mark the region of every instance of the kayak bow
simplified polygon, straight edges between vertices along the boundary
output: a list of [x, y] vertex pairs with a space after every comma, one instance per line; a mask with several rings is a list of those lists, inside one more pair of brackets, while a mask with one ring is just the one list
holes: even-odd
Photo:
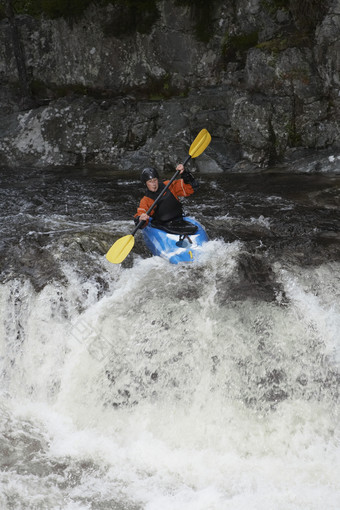
[[197, 259], [203, 244], [208, 241], [207, 233], [201, 224], [191, 217], [184, 217], [183, 220], [192, 224], [194, 233], [190, 234], [184, 233], [171, 233], [159, 228], [152, 226], [152, 219], [150, 218], [149, 223], [142, 231], [145, 244], [152, 254], [164, 258], [174, 265], [183, 262], [191, 262]]

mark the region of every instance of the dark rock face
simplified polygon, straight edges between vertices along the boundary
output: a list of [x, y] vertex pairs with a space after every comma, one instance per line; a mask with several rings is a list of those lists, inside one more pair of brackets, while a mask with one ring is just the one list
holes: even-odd
[[105, 7], [90, 6], [81, 18], [71, 24], [62, 18], [52, 20], [20, 15], [15, 18], [16, 28], [23, 45], [26, 70], [33, 96], [24, 98], [19, 86], [17, 61], [13, 47], [12, 26], [7, 17], [0, 22], [0, 165], [108, 165], [133, 170], [150, 163], [160, 167], [173, 165], [186, 154], [193, 137], [205, 126], [213, 136], [213, 142], [206, 152], [196, 163], [199, 170], [209, 172], [240, 171], [294, 159], [296, 148], [329, 149], [329, 170], [339, 171], [340, 91], [339, 63], [340, 0], [331, 1], [322, 18], [309, 33], [299, 28], [293, 12], [273, 7], [269, 9], [259, 0], [236, 0], [226, 6], [224, 1], [212, 1], [210, 17], [211, 37], [203, 43], [198, 37], [193, 9], [170, 2], [158, 2], [158, 14], [149, 23], [147, 31], [128, 31], [130, 20], [119, 6], [109, 4]]

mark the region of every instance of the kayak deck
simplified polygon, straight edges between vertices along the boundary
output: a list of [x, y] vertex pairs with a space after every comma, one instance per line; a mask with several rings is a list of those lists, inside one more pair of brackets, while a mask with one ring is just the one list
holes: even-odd
[[152, 254], [163, 258], [174, 264], [177, 264], [181, 262], [191, 262], [197, 259], [198, 254], [203, 244], [209, 240], [206, 232], [202, 225], [193, 218], [191, 217], [184, 217], [183, 219], [197, 227], [195, 234], [177, 234], [169, 233], [161, 229], [152, 227], [152, 219], [149, 220], [149, 225], [142, 230], [142, 232], [145, 244]]

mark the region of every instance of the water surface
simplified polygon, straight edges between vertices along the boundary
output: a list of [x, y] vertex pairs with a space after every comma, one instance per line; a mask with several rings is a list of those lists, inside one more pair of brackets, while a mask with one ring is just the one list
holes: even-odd
[[201, 175], [201, 190], [185, 202], [186, 210], [204, 225], [211, 240], [204, 248], [201, 260], [191, 265], [173, 266], [159, 258], [150, 256], [137, 233], [133, 253], [119, 266], [109, 264], [103, 255], [115, 240], [133, 230], [132, 217], [142, 192], [137, 175], [79, 169], [70, 170], [2, 169], [0, 194], [1, 230], [0, 253], [1, 274], [0, 293], [0, 417], [1, 509], [220, 510], [257, 509], [312, 510], [340, 508], [339, 461], [339, 347], [340, 317], [339, 176], [310, 174], [286, 175], [275, 170], [251, 175]]

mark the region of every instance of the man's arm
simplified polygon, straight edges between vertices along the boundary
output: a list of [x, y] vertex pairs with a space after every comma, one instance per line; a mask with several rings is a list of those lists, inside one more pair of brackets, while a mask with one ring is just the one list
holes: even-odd
[[[147, 211], [151, 206], [154, 201], [151, 198], [144, 196], [141, 200], [136, 214], [134, 216], [134, 221], [136, 225], [138, 224], [140, 220], [142, 220], [146, 222], [144, 226], [148, 225], [148, 220], [149, 216], [146, 213]], [[154, 211], [152, 211], [151, 214], [152, 215]]]

